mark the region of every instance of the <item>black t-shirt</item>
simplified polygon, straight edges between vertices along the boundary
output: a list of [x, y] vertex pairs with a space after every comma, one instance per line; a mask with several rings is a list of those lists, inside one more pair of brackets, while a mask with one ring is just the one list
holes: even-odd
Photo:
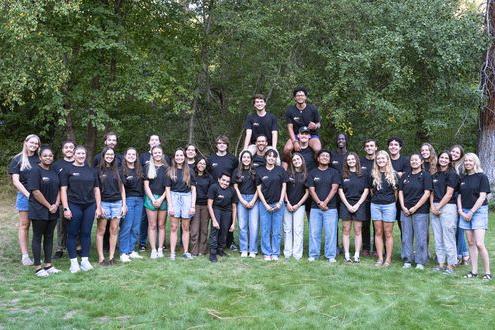
[[400, 155], [398, 159], [395, 160], [391, 159], [392, 166], [395, 171], [404, 173], [409, 171], [411, 170], [410, 167], [409, 157], [408, 157], [401, 155]]
[[[96, 153], [93, 163], [93, 167], [96, 168], [98, 167], [102, 158], [102, 156], [101, 152], [97, 154]], [[119, 166], [120, 168], [123, 162], [123, 157], [121, 154], [115, 153], [115, 158], [117, 161], [118, 168]]]
[[[473, 207], [479, 197], [481, 192], [490, 193], [490, 187], [488, 177], [483, 173], [476, 173], [469, 175], [464, 175], [460, 177], [459, 193], [461, 196], [461, 201], [463, 209], [469, 209]], [[487, 200], [486, 197], [482, 205], [487, 205]]]
[[250, 144], [256, 144], [256, 138], [260, 135], [265, 135], [268, 141], [268, 145], [272, 145], [272, 131], [278, 131], [277, 120], [276, 116], [271, 113], [266, 112], [265, 116], [260, 116], [256, 113], [252, 113], [247, 116], [245, 121], [244, 128], [253, 130], [251, 135]]
[[67, 161], [63, 159], [58, 159], [60, 160], [55, 161], [52, 166], [52, 169], [60, 176], [62, 171], [65, 171], [72, 166], [74, 161]]
[[433, 193], [434, 195], [433, 202], [436, 203], [440, 202], [446, 193], [447, 191], [447, 187], [450, 187], [454, 189], [454, 191], [451, 198], [448, 202], [448, 204], [456, 204], [458, 186], [459, 184], [459, 177], [454, 169], [450, 169], [446, 171], [439, 171], [435, 173], [432, 177], [433, 187]]
[[165, 182], [165, 186], [170, 188], [171, 192], [187, 193], [191, 191], [191, 186], [195, 186], [196, 182], [195, 181], [194, 172], [190, 172], [190, 186], [187, 186], [187, 185], [184, 180], [183, 175], [183, 169], [176, 169], [176, 179], [174, 180], [167, 174]]
[[358, 176], [356, 172], [351, 172], [349, 178], [344, 178], [342, 177], [340, 186], [343, 190], [344, 194], [346, 197], [347, 201], [353, 204], [359, 201], [365, 189], [369, 187], [369, 180], [368, 176], [365, 172]]
[[223, 156], [219, 156], [216, 154], [211, 154], [207, 160], [208, 170], [214, 179], [218, 179], [224, 171], [232, 175], [234, 170], [238, 165], [238, 161], [235, 156], [231, 154], [227, 154]]
[[[316, 106], [311, 104], [307, 104], [305, 108], [301, 111], [294, 105], [288, 106], [286, 113], [286, 120], [288, 124], [292, 124], [294, 132], [297, 135], [300, 128], [304, 126], [308, 126], [310, 122], [319, 123], [321, 119], [319, 112]], [[313, 135], [318, 135], [318, 130], [312, 130], [309, 132]]]
[[305, 162], [306, 168], [308, 173], [318, 166], [317, 165], [315, 158], [315, 155], [312, 149], [308, 146], [305, 148], [300, 150], [299, 152], [303, 157]]
[[256, 184], [257, 186], [261, 185], [261, 192], [262, 192], [266, 202], [270, 204], [278, 203], [281, 199], [282, 187], [283, 183], [286, 183], [288, 179], [287, 172], [280, 166], [275, 166], [270, 170], [265, 167], [259, 167], [256, 172]]
[[214, 185], [215, 181], [211, 175], [207, 173], [206, 173], [202, 175], [197, 175], [195, 176], [196, 186], [196, 204], [201, 205], [207, 205], [208, 193], [209, 188], [213, 183]]
[[132, 169], [127, 169], [126, 175], [121, 169], [122, 182], [124, 186], [126, 194], [126, 197], [144, 197], [143, 176], [138, 176], [135, 168]]
[[114, 202], [122, 200], [122, 196], [120, 191], [119, 182], [120, 184], [119, 177], [120, 173], [116, 173], [110, 168], [98, 168], [97, 170], [98, 174], [99, 184], [101, 195], [101, 200], [105, 202]]
[[292, 206], [299, 202], [306, 192], [307, 187], [306, 186], [306, 181], [303, 172], [296, 172], [292, 174], [288, 171], [287, 192], [287, 198]]
[[[308, 175], [306, 184], [308, 188], [314, 186], [316, 194], [321, 201], [325, 200], [328, 196], [332, 188], [333, 183], [334, 184], [340, 185], [340, 174], [336, 169], [329, 167], [328, 169], [322, 170], [318, 168], [313, 169]], [[336, 193], [327, 205], [329, 209], [335, 209], [337, 206], [337, 195]], [[313, 201], [310, 208], [318, 208], [317, 202]]]
[[232, 210], [232, 204], [237, 202], [236, 194], [233, 188], [229, 186], [225, 189], [222, 189], [218, 183], [216, 183], [211, 185], [208, 191], [208, 199], [213, 199], [213, 207], [224, 211], [228, 211]]
[[360, 158], [361, 170], [369, 175], [371, 175], [372, 170], [374, 165], [374, 160], [371, 160], [365, 157], [362, 157]]
[[149, 181], [149, 187], [153, 195], [161, 195], [165, 192], [166, 176], [167, 167], [164, 165], [157, 167], [156, 168], [156, 177], [152, 179], [148, 178], [148, 164], [144, 169], [144, 181]]
[[331, 151], [331, 167], [339, 171], [339, 173], [342, 173], [343, 166], [346, 159], [348, 153], [341, 153], [337, 151]]
[[261, 156], [255, 153], [252, 160], [253, 164], [253, 167], [256, 169], [260, 167], [264, 167], [266, 163], [264, 156]]
[[[369, 180], [369, 187], [371, 187], [372, 196], [370, 201], [375, 204], [379, 204], [381, 205], [395, 203], [396, 201], [395, 195], [395, 191], [398, 189], [398, 185], [396, 186], [391, 185], [386, 179], [385, 174], [381, 172], [381, 186], [379, 190], [373, 183], [373, 179], [372, 175], [368, 176]], [[396, 182], [398, 182], [398, 178], [396, 176]]]
[[94, 187], [99, 187], [99, 182], [96, 169], [92, 168], [87, 165], [81, 166], [72, 165], [71, 167], [67, 168], [67, 171], [62, 171], [60, 176], [61, 186], [66, 186], [68, 199], [70, 203], [81, 204], [95, 203]]
[[[417, 204], [423, 195], [425, 190], [433, 191], [432, 177], [428, 172], [422, 171], [414, 175], [410, 172], [408, 172], [403, 175], [399, 181], [399, 190], [403, 191], [404, 199], [404, 204], [406, 208], [410, 208]], [[425, 213], [429, 213], [429, 199], [415, 212], [420, 214]]]
[[21, 155], [14, 157], [9, 164], [8, 169], [8, 174], [11, 175], [15, 174], [19, 174], [19, 180], [21, 184], [25, 187], [26, 187], [30, 170], [35, 167], [36, 167], [39, 162], [39, 158], [37, 154], [36, 153], [32, 156], [28, 156], [28, 160], [31, 166], [31, 169], [25, 169], [21, 171]]
[[[144, 152], [139, 155], [139, 160], [143, 168], [148, 164], [151, 158], [151, 154], [148, 150], [148, 152]], [[163, 160], [166, 162], [167, 166], [170, 164], [170, 157], [164, 154], [163, 156]]]
[[54, 214], [50, 213], [48, 209], [37, 201], [32, 193], [35, 190], [39, 190], [51, 206], [56, 202], [60, 186], [60, 181], [57, 173], [52, 169], [48, 170], [44, 169], [37, 165], [35, 165], [30, 171], [28, 179], [27, 188], [31, 193], [29, 197], [29, 210], [28, 215], [29, 219], [40, 220], [48, 220], [57, 219], [58, 215], [58, 211]]
[[234, 172], [233, 177], [234, 183], [238, 185], [238, 188], [241, 194], [246, 194], [251, 195], [255, 193], [256, 191], [256, 175], [253, 170], [246, 170], [244, 169], [240, 171], [237, 168]]

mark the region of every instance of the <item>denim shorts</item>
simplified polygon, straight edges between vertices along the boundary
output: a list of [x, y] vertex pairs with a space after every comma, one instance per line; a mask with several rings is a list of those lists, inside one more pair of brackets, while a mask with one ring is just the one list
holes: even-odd
[[387, 204], [379, 204], [371, 203], [371, 219], [374, 221], [395, 222], [396, 220], [396, 211], [397, 213], [396, 205], [395, 203]]
[[17, 211], [21, 212], [22, 211], [27, 212], [29, 209], [29, 201], [27, 197], [22, 193], [21, 192], [17, 192], [16, 199], [16, 207]]
[[110, 220], [116, 218], [120, 219], [122, 216], [122, 201], [120, 200], [121, 201], [109, 202], [101, 201], [101, 207], [103, 210], [104, 214], [102, 218], [105, 219]]
[[183, 193], [179, 192], [175, 192], [171, 191], [172, 206], [171, 211], [173, 211], [173, 217], [176, 218], [187, 219], [191, 218], [190, 212], [191, 206], [191, 192]]
[[[154, 206], [150, 198], [146, 195], [144, 197], [144, 208], [153, 211], [159, 211], [157, 210], [163, 211], [167, 211], [167, 204], [166, 200], [163, 201], [159, 208], [154, 207]], [[153, 195], [155, 199], [157, 199], [162, 196], [161, 195], [157, 195], [155, 194]]]
[[[483, 204], [473, 215], [470, 221], [466, 221], [461, 215], [459, 218], [459, 223], [458, 227], [465, 230], [483, 229], [488, 230], [488, 206]], [[471, 209], [463, 209], [463, 213], [467, 213]]]

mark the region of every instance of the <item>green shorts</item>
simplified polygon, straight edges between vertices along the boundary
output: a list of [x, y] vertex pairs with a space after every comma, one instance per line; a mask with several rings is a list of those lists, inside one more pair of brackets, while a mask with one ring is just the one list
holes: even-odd
[[[154, 207], [154, 206], [151, 199], [146, 195], [144, 197], [144, 207], [149, 210], [154, 211], [159, 211], [157, 210], [163, 211], [167, 211], [167, 204], [166, 200], [163, 201], [159, 208]], [[160, 195], [156, 195], [154, 194], [155, 199], [157, 199], [162, 196]]]

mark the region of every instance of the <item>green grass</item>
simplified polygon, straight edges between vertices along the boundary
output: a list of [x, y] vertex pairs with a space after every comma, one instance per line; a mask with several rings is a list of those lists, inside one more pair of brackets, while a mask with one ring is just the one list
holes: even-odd
[[[20, 266], [16, 230], [17, 219], [11, 196], [0, 201], [0, 328], [238, 328], [368, 328], [372, 327], [389, 328], [495, 328], [495, 285], [478, 279], [468, 280], [461, 277], [468, 269], [463, 267], [450, 277], [430, 271], [402, 270], [398, 255], [400, 247], [396, 239], [394, 264], [388, 269], [375, 269], [372, 258], [363, 258], [360, 265], [344, 265], [341, 259], [335, 266], [324, 262], [267, 262], [230, 256], [213, 265], [204, 258], [198, 258], [192, 261], [180, 260], [173, 262], [167, 259], [155, 261], [147, 259], [109, 268], [99, 268], [87, 273], [69, 274], [69, 262], [65, 259], [55, 264], [65, 272], [44, 279], [34, 277], [32, 268]], [[495, 248], [493, 232], [488, 232], [487, 241], [491, 252]]]

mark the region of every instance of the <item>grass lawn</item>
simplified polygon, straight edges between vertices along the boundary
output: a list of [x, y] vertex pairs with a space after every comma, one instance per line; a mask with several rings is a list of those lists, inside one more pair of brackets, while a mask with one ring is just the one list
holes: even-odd
[[[453, 277], [433, 272], [431, 262], [426, 271], [402, 270], [399, 258], [400, 244], [396, 238], [394, 263], [389, 269], [377, 269], [372, 258], [363, 258], [360, 265], [344, 265], [340, 256], [337, 264], [331, 265], [326, 262], [289, 261], [265, 262], [260, 259], [242, 259], [237, 255], [222, 259], [216, 264], [211, 264], [204, 256], [191, 261], [150, 260], [134, 261], [129, 264], [118, 264], [111, 268], [96, 267], [93, 272], [70, 274], [68, 258], [54, 264], [64, 272], [47, 278], [35, 278], [32, 267], [20, 266], [16, 229], [17, 219], [12, 196], [4, 194], [0, 199], [0, 328], [174, 328], [188, 329], [199, 328], [329, 328], [333, 327], [358, 328], [458, 328], [495, 329], [495, 282], [485, 282], [480, 279], [463, 279], [462, 275], [469, 269], [462, 266]], [[495, 234], [490, 230], [486, 240], [494, 260]], [[96, 252], [92, 251], [92, 260], [95, 265]]]

